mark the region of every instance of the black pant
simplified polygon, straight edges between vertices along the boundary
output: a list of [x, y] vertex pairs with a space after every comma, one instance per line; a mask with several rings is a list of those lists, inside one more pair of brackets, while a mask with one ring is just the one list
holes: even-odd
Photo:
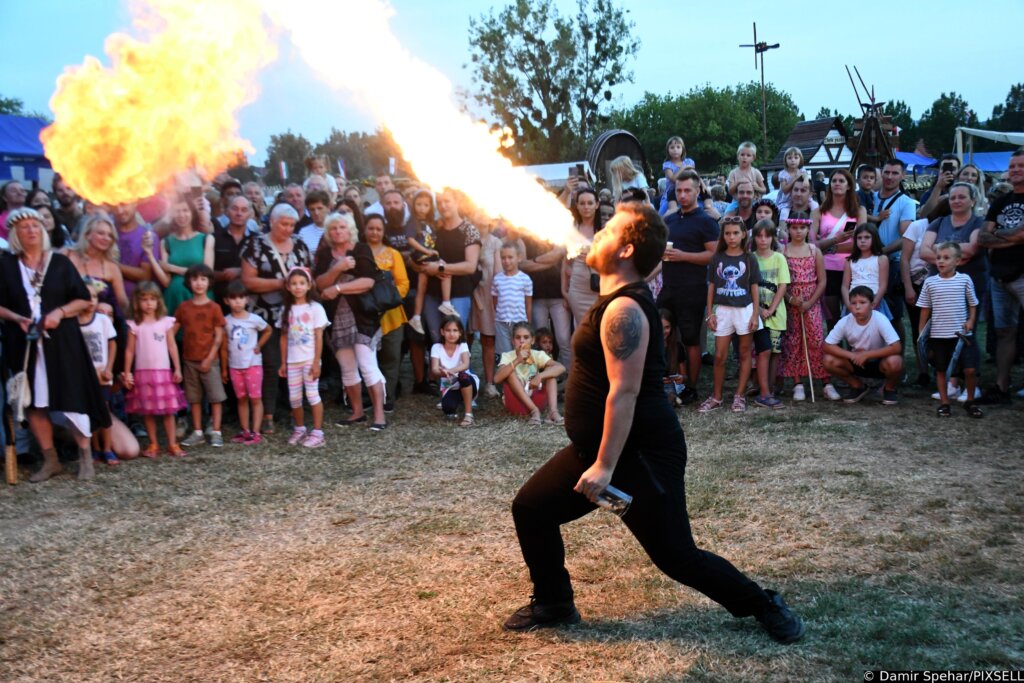
[[[759, 614], [769, 602], [765, 592], [726, 560], [712, 553], [697, 548], [692, 536], [685, 501], [685, 448], [672, 451], [623, 451], [612, 480], [614, 486], [633, 496], [633, 501], [623, 520], [657, 567], [672, 578], [699, 591], [722, 605], [734, 616], [741, 617]], [[530, 478], [514, 499], [512, 509], [519, 542], [534, 585], [534, 597], [540, 604], [571, 600], [573, 592], [569, 576], [564, 564], [565, 554], [559, 527], [596, 509], [584, 496], [572, 490], [580, 476], [594, 461], [593, 457], [584, 457], [571, 444], [557, 453]]]

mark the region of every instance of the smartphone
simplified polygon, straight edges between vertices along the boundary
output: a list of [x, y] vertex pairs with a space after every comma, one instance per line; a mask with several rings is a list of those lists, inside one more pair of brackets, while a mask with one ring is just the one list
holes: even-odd
[[846, 223], [843, 229], [845, 231], [852, 231], [856, 226], [856, 221], [852, 219], [847, 219]]
[[577, 177], [583, 178], [587, 177], [584, 169], [584, 165], [582, 163], [578, 163], [575, 165], [576, 173]]
[[571, 178], [579, 176], [579, 166], [571, 166], [568, 170], [568, 176]]
[[199, 198], [203, 196], [203, 191], [202, 186], [193, 186], [188, 189], [187, 195], [188, 203], [192, 203]]
[[955, 164], [951, 161], [947, 161], [942, 163], [941, 168], [941, 173], [955, 173]]

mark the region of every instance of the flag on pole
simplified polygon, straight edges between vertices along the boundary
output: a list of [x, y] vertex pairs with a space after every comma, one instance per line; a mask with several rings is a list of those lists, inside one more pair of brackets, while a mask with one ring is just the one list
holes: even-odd
[[279, 162], [279, 170], [282, 182], [287, 182], [288, 171], [286, 162], [283, 160]]
[[389, 157], [389, 174], [393, 176], [396, 174], [396, 159], [393, 157]]
[[342, 178], [347, 180], [347, 175], [344, 162], [340, 157], [337, 161], [338, 170]]

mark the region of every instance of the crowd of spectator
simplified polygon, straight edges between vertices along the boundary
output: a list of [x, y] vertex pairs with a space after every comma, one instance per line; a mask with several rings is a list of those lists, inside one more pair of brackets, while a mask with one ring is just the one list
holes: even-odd
[[[257, 446], [281, 429], [291, 445], [318, 448], [350, 429], [385, 430], [405, 394], [434, 394], [440, 412], [464, 427], [474, 427], [477, 401], [493, 401], [532, 424], [560, 425], [560, 386], [572, 366], [572, 332], [599, 298], [597, 277], [582, 257], [485, 214], [458, 191], [377, 175], [372, 194], [328, 172], [325, 159], [310, 157], [307, 178], [267, 198], [263, 186], [222, 175], [206, 185], [185, 176], [166, 192], [141, 202], [102, 207], [83, 200], [57, 175], [50, 193], [10, 180], [0, 190], [0, 312], [7, 377], [22, 376], [32, 392], [13, 434], [19, 455], [38, 449], [44, 463], [31, 477], [41, 482], [62, 470], [53, 431], [67, 432], [78, 451], [79, 477], [91, 477], [95, 460], [111, 466], [135, 457], [184, 456], [187, 449], [223, 446], [223, 424], [240, 425], [230, 441]], [[666, 400], [706, 413], [727, 405], [736, 413], [752, 405], [774, 409], [818, 395], [833, 401], [859, 402], [875, 388], [882, 404], [898, 404], [901, 384], [936, 385], [939, 418], [959, 399], [969, 417], [982, 417], [981, 405], [1010, 403], [1024, 283], [1024, 151], [1014, 152], [1002, 183], [990, 183], [977, 167], [944, 156], [934, 187], [918, 199], [903, 189], [906, 167], [899, 159], [813, 179], [798, 148], [785, 150], [785, 168], [765, 180], [753, 142], [738, 145], [736, 165], [728, 175], [701, 177], [679, 136], [667, 141], [661, 178], [650, 188], [639, 164], [625, 156], [610, 162], [607, 188], [572, 173], [559, 190], [580, 234], [590, 241], [622, 202], [652, 203], [669, 228], [662, 265], [647, 279], [662, 314], [669, 366]], [[404, 304], [383, 312], [367, 307], [367, 296], [382, 279], [396, 289]], [[324, 400], [346, 404], [335, 433], [324, 429]], [[985, 352], [996, 361], [995, 383], [982, 390], [977, 385]], [[703, 365], [714, 365], [712, 391], [698, 395]], [[723, 395], [730, 358], [738, 368], [732, 399]], [[979, 324], [986, 328], [987, 348], [973, 341]], [[916, 358], [917, 378], [906, 376], [910, 353]], [[168, 445], [161, 450], [157, 428], [162, 421]]]

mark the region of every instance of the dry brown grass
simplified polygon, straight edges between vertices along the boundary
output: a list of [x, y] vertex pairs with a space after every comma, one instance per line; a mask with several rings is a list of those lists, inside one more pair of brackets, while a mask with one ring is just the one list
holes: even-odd
[[808, 636], [799, 646], [777, 647], [749, 620], [735, 620], [697, 593], [673, 583], [655, 570], [615, 517], [596, 513], [564, 530], [584, 626], [527, 635], [504, 634], [499, 623], [530, 594], [508, 509], [516, 489], [566, 438], [556, 427], [531, 428], [501, 416], [487, 403], [472, 431], [445, 423], [425, 398], [405, 399], [387, 432], [329, 430], [329, 448], [316, 452], [282, 448], [282, 435], [266, 447], [195, 450], [185, 461], [131, 462], [84, 485], [67, 478], [0, 491], [3, 557], [0, 584], [0, 679], [7, 681], [270, 681], [849, 680], [866, 667], [1022, 667], [1022, 591], [1021, 407], [993, 409], [984, 421], [936, 420], [924, 398], [897, 407], [808, 405], [771, 413], [682, 415], [690, 447], [688, 487], [694, 532], [700, 544], [722, 554], [765, 585], [780, 589], [808, 621]]

